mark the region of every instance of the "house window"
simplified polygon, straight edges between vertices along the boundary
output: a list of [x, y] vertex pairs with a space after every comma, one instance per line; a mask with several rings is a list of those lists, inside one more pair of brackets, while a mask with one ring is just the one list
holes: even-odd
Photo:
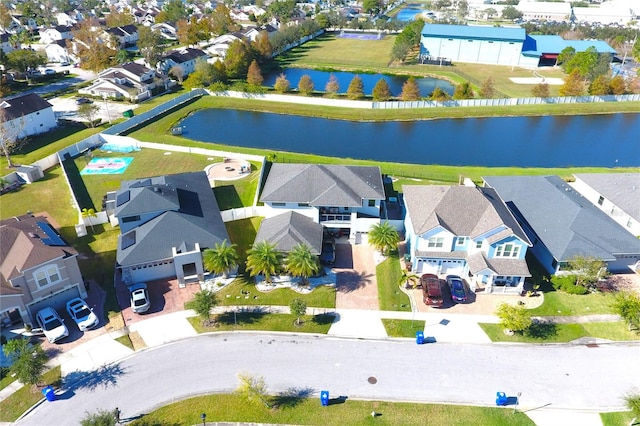
[[603, 196], [599, 196], [598, 202], [597, 203], [602, 206], [604, 201], [604, 197]]
[[482, 247], [483, 242], [481, 241], [477, 241], [476, 244], [476, 249], [481, 249]]
[[49, 265], [45, 267], [38, 270], [34, 273], [34, 277], [40, 287], [41, 287], [58, 282], [61, 278], [58, 269], [56, 265]]
[[433, 237], [428, 239], [428, 247], [431, 248], [442, 248], [444, 244], [444, 238], [440, 237]]
[[456, 242], [457, 245], [464, 245], [466, 242], [466, 237], [457, 237]]
[[298, 207], [309, 207], [309, 203], [298, 203]]
[[130, 216], [122, 218], [122, 222], [125, 223], [135, 222], [140, 221], [140, 216], [138, 215], [133, 215], [135, 216]]
[[371, 207], [375, 207], [375, 200], [368, 200], [368, 206]]
[[272, 205], [274, 207], [284, 207], [286, 204], [287, 203], [279, 202], [273, 202]]
[[510, 243], [509, 243], [498, 246], [496, 250], [495, 257], [518, 257], [519, 253], [520, 246]]

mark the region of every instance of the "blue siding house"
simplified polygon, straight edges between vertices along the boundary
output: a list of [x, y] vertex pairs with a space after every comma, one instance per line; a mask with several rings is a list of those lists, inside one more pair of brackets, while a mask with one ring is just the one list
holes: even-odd
[[493, 189], [470, 186], [403, 186], [405, 202], [407, 211], [405, 221], [407, 250], [411, 258], [411, 272], [418, 274], [431, 273], [443, 276], [458, 275], [467, 280], [471, 289], [488, 293], [520, 293], [523, 289], [525, 278], [531, 276], [524, 257], [531, 244], [525, 233], [507, 207]]

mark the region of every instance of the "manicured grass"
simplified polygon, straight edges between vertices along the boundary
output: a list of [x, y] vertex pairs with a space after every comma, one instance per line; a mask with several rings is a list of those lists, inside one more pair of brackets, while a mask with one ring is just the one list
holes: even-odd
[[582, 337], [590, 337], [607, 339], [615, 341], [623, 341], [640, 340], [640, 334], [633, 332], [629, 332], [625, 323], [621, 322], [612, 322], [610, 323], [561, 324], [542, 324], [534, 325], [530, 332], [522, 335], [507, 336], [500, 325], [483, 323], [479, 324], [493, 342], [543, 343], [562, 343], [569, 342]]
[[425, 326], [425, 322], [416, 320], [417, 321], [408, 320], [386, 319], [382, 319], [383, 324], [387, 333], [391, 337], [403, 337], [416, 338], [416, 331], [423, 331]]
[[[28, 409], [44, 397], [40, 389], [30, 385], [26, 385], [21, 388], [0, 402], [0, 422], [14, 422]], [[41, 382], [47, 385], [51, 385], [55, 387], [60, 386], [61, 382], [61, 370], [59, 366], [47, 371], [43, 376]]]
[[241, 277], [217, 293], [219, 304], [228, 306], [239, 305], [243, 306], [248, 305], [260, 305], [289, 306], [292, 299], [299, 298], [306, 302], [308, 307], [331, 308], [335, 308], [336, 291], [334, 286], [325, 286], [317, 287], [308, 294], [301, 294], [286, 288], [277, 289], [267, 292], [261, 292], [256, 289], [253, 279], [248, 279]]
[[263, 217], [252, 217], [254, 218], [244, 219], [234, 221], [226, 222], [225, 225], [230, 238], [231, 242], [236, 245], [236, 251], [239, 256], [239, 268], [240, 272], [244, 272], [247, 257], [247, 253], [254, 241], [258, 230], [262, 221]]
[[216, 316], [216, 325], [211, 327], [204, 326], [201, 318], [197, 317], [187, 318], [191, 324], [198, 333], [224, 331], [247, 330], [278, 331], [286, 332], [326, 334], [334, 320], [334, 315], [306, 315], [300, 318], [300, 324], [296, 325], [296, 319], [295, 315], [281, 314], [255, 313], [236, 313], [228, 312]]
[[411, 311], [411, 307], [409, 297], [400, 290], [398, 282], [401, 276], [401, 272], [398, 254], [390, 256], [376, 267], [376, 271], [379, 305], [380, 310], [397, 311]]
[[611, 305], [615, 297], [613, 293], [594, 293], [583, 295], [574, 295], [568, 294], [562, 291], [549, 291], [544, 293], [544, 302], [540, 307], [530, 310], [531, 315], [537, 316], [576, 315], [603, 314], [614, 314]]
[[123, 345], [131, 349], [131, 350], [135, 350], [132, 342], [128, 334], [127, 334], [114, 339]]
[[[634, 417], [631, 411], [625, 412], [600, 413], [600, 417], [604, 426], [628, 426], [632, 425], [631, 421]], [[637, 425], [640, 424], [640, 417], [632, 424]]]
[[0, 380], [0, 390], [4, 389], [5, 388], [12, 383], [17, 379], [13, 376], [7, 370], [7, 374], [2, 376]]
[[[296, 398], [285, 395], [276, 395], [271, 398], [271, 403], [278, 404], [278, 408], [269, 409], [260, 403], [252, 403], [236, 394], [217, 394], [192, 398], [171, 404], [147, 414], [140, 419], [131, 422], [131, 426], [172, 425], [195, 425], [201, 423], [200, 413], [206, 413], [208, 422], [248, 422], [270, 424], [361, 425], [439, 425], [458, 426], [469, 425], [469, 419], [473, 419], [473, 426], [506, 426], [535, 425], [524, 413], [497, 408], [409, 403], [396, 403], [377, 401], [362, 401], [347, 399], [342, 403], [337, 402], [323, 408], [317, 398]], [[382, 414], [374, 419], [369, 414], [373, 411]]]

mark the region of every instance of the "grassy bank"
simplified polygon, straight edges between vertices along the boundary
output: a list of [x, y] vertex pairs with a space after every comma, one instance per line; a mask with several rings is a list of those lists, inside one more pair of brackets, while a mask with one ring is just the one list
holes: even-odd
[[425, 321], [415, 320], [416, 321], [409, 320], [387, 319], [381, 319], [384, 326], [388, 336], [393, 337], [399, 337], [416, 338], [416, 331], [424, 331], [425, 325]]
[[[0, 402], [0, 422], [15, 422], [25, 411], [44, 398], [40, 388], [28, 385], [21, 388]], [[58, 387], [61, 385], [61, 370], [59, 366], [45, 373], [42, 378], [42, 384]]]
[[493, 342], [542, 343], [566, 343], [581, 338], [586, 337], [606, 339], [616, 341], [635, 341], [640, 340], [640, 334], [635, 332], [630, 332], [624, 322], [615, 322], [597, 323], [574, 324], [534, 324], [528, 332], [522, 335], [517, 335], [509, 336], [504, 334], [503, 329], [500, 325], [483, 323], [479, 324]]
[[205, 326], [199, 317], [187, 318], [190, 323], [198, 333], [225, 331], [246, 331], [250, 330], [269, 331], [275, 331], [299, 333], [305, 333], [326, 334], [334, 320], [334, 316], [330, 315], [305, 315], [300, 318], [300, 322], [298, 325], [295, 315], [281, 314], [255, 313], [243, 313], [245, 312], [236, 313], [228, 312], [215, 316], [216, 322], [214, 326]]

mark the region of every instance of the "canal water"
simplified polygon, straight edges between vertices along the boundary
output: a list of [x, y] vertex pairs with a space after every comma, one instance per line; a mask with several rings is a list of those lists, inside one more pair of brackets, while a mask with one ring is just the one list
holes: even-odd
[[[314, 154], [326, 156], [394, 162], [424, 164], [494, 166], [540, 167], [598, 166], [603, 167], [640, 167], [640, 114], [623, 114], [576, 116], [518, 117], [448, 119], [401, 122], [358, 122], [265, 113], [218, 109], [196, 111], [180, 123], [185, 129], [184, 137], [195, 140], [235, 146]], [[354, 119], [359, 112], [353, 109]]]

